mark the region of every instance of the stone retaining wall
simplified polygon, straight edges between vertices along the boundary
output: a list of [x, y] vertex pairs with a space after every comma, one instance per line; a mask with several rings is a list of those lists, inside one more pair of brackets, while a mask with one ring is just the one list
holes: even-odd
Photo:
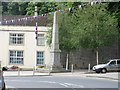
[[[95, 66], [97, 62], [96, 61], [96, 55], [95, 50], [91, 49], [81, 49], [79, 50], [75, 50], [70, 52], [69, 55], [69, 69], [70, 69], [72, 64], [74, 65], [74, 69], [83, 69], [88, 68], [89, 63], [91, 65], [91, 69], [94, 64]], [[119, 51], [118, 47], [118, 43], [116, 42], [115, 44], [108, 47], [104, 47], [99, 49], [99, 63], [102, 63], [106, 61], [107, 60], [111, 59], [120, 58], [119, 56], [120, 56], [118, 51]], [[67, 53], [66, 51], [62, 51], [61, 54], [61, 63], [65, 69], [66, 66], [66, 59]]]

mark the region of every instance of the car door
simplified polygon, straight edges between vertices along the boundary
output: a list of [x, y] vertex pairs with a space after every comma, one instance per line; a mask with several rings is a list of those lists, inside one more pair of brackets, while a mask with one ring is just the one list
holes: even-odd
[[108, 65], [108, 70], [111, 71], [116, 71], [117, 70], [117, 66], [116, 59], [115, 61], [111, 61]]
[[120, 71], [120, 60], [117, 60], [117, 71]]

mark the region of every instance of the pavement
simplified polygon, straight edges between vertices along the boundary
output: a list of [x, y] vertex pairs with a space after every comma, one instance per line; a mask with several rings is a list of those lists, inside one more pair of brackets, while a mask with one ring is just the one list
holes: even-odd
[[98, 78], [96, 79], [100, 78], [98, 79], [104, 79], [115, 80], [120, 82], [120, 72], [111, 72], [103, 73], [99, 73], [99, 74], [92, 71], [89, 71], [89, 72], [86, 70], [82, 70], [78, 71], [79, 70], [72, 72], [74, 73], [69, 72], [63, 73], [54, 73], [51, 75], [55, 75], [68, 76], [78, 76], [83, 77], [94, 78]]
[[3, 76], [8, 77], [12, 76], [11, 77], [17, 76], [15, 77], [20, 76], [51, 76], [49, 75], [54, 76], [77, 76], [84, 77], [95, 78], [99, 78], [108, 79], [120, 81], [120, 76], [119, 78], [120, 72], [114, 72], [100, 73], [98, 74], [92, 71], [82, 70], [76, 70], [73, 72], [66, 72], [54, 73], [44, 72], [46, 73], [40, 72], [26, 71], [5, 71], [3, 72]]

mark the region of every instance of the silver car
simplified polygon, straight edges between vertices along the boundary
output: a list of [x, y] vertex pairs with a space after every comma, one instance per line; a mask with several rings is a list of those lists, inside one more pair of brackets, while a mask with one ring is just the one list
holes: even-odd
[[4, 69], [0, 68], [0, 90], [5, 90], [5, 84], [3, 74], [3, 70]]
[[99, 72], [104, 73], [106, 73], [108, 71], [120, 71], [120, 59], [111, 59], [113, 60], [108, 60], [108, 62], [104, 64], [101, 64], [93, 66], [92, 70], [93, 68], [93, 71], [96, 71], [96, 73], [101, 73]]

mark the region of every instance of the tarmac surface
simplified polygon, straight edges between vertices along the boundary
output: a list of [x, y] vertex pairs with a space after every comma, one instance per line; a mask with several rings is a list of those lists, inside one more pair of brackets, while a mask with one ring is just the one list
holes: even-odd
[[114, 72], [100, 73], [98, 74], [92, 71], [82, 70], [76, 70], [73, 72], [66, 72], [54, 73], [46, 72], [42, 73], [44, 72], [40, 72], [26, 71], [4, 71], [3, 74], [4, 77], [12, 77], [23, 76], [21, 77], [28, 76], [50, 76], [48, 75], [57, 76], [74, 76], [87, 77], [96, 78], [100, 78], [107, 79], [116, 80], [120, 82], [120, 72]]

